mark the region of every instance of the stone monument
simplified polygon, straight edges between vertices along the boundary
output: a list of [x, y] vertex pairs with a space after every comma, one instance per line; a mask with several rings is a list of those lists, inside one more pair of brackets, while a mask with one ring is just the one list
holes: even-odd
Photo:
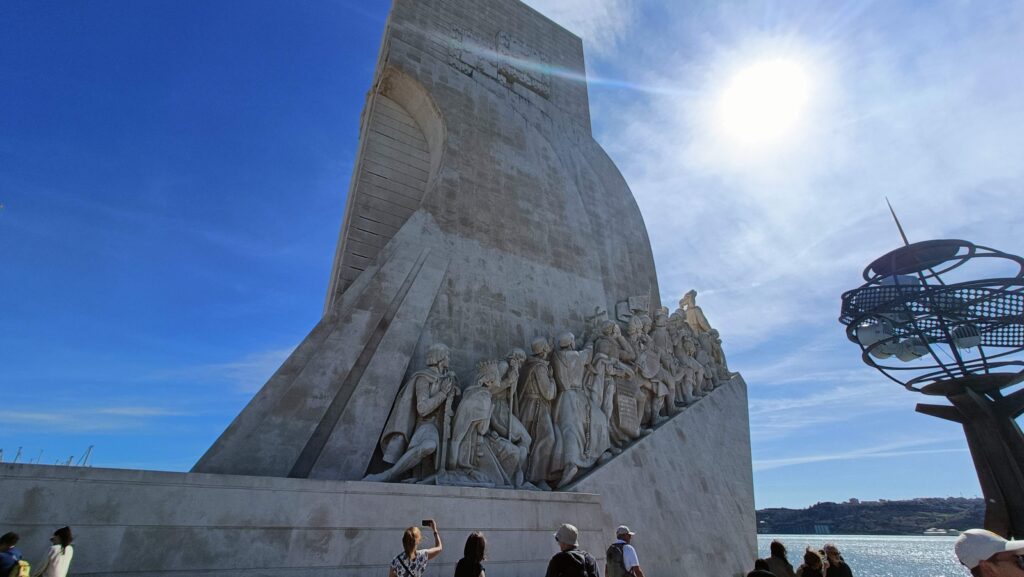
[[[742, 574], [756, 554], [746, 384], [727, 369], [719, 338], [689, 292], [673, 315], [662, 307], [652, 253], [643, 219], [623, 177], [591, 135], [582, 41], [518, 0], [394, 0], [362, 120], [361, 139], [322, 319], [188, 474], [88, 470], [75, 474], [35, 467], [3, 468], [6, 488], [34, 506], [1, 505], [0, 522], [38, 522], [61, 504], [73, 512], [60, 522], [88, 525], [96, 542], [119, 543], [94, 561], [76, 558], [79, 574], [108, 573], [114, 565], [130, 576], [177, 569], [192, 574], [355, 575], [383, 567], [399, 548], [402, 527], [435, 516], [450, 548], [457, 549], [469, 530], [489, 532], [489, 576], [541, 573], [553, 550], [549, 533], [566, 521], [581, 527], [583, 546], [601, 559], [618, 523], [638, 528], [645, 569], [652, 574]], [[175, 550], [198, 551], [187, 558], [138, 546], [151, 540], [176, 543]], [[431, 566], [433, 574], [448, 574], [459, 555], [449, 551]], [[230, 544], [257, 542], [243, 554]]]

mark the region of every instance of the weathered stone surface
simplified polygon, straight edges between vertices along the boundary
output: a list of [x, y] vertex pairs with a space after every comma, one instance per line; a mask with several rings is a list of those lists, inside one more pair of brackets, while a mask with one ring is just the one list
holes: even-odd
[[3, 497], [0, 501], [0, 526], [20, 533], [20, 546], [31, 560], [43, 554], [54, 529], [67, 523], [74, 529], [76, 551], [71, 573], [77, 577], [142, 576], [349, 577], [387, 574], [387, 564], [400, 550], [403, 529], [431, 516], [437, 520], [446, 547], [441, 557], [430, 563], [428, 576], [451, 576], [468, 533], [482, 529], [488, 538], [487, 575], [502, 577], [543, 574], [549, 557], [556, 551], [551, 533], [568, 519], [582, 528], [581, 543], [594, 551], [603, 550], [604, 530], [611, 522], [595, 495], [315, 480], [0, 464]]
[[743, 576], [756, 558], [756, 527], [747, 405], [746, 383], [737, 375], [626, 450], [619, 456], [576, 483], [572, 490], [600, 494], [604, 510], [614, 519], [606, 534], [610, 539], [614, 526], [625, 524], [638, 533], [632, 542], [638, 551], [643, 569], [647, 575]]
[[[358, 421], [377, 426], [387, 417], [378, 410], [376, 399], [386, 397], [379, 380], [353, 374], [382, 355], [403, 373], [409, 366], [421, 366], [429, 344], [443, 341], [452, 347], [452, 368], [468, 383], [478, 360], [501, 357], [509, 350], [556, 330], [584, 331], [583, 311], [611, 307], [625, 295], [638, 295], [659, 302], [656, 273], [645, 226], [634, 198], [614, 165], [591, 136], [583, 54], [581, 40], [520, 2], [505, 0], [396, 0], [386, 29], [378, 71], [364, 114], [361, 142], [321, 327], [314, 331], [193, 469], [198, 472], [354, 479], [365, 474], [376, 439], [357, 434], [345, 442], [353, 451], [340, 466], [332, 463], [339, 446], [322, 438], [352, 415]], [[437, 290], [411, 291], [400, 306], [428, 313], [398, 328], [381, 319], [405, 277], [403, 266], [427, 250], [445, 272]], [[569, 72], [553, 75], [526, 61]], [[372, 398], [355, 412], [352, 402]], [[394, 395], [397, 383], [383, 386]], [[391, 350], [399, 342], [407, 349]]]

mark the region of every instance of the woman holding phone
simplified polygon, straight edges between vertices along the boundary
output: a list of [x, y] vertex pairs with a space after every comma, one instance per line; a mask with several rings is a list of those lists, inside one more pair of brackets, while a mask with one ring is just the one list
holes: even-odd
[[438, 531], [436, 523], [433, 519], [423, 520], [423, 526], [431, 528], [433, 532], [434, 542], [434, 547], [427, 549], [417, 549], [422, 539], [420, 528], [414, 526], [406, 529], [402, 537], [403, 551], [392, 560], [390, 566], [389, 577], [422, 577], [427, 567], [427, 562], [438, 556], [444, 549]]

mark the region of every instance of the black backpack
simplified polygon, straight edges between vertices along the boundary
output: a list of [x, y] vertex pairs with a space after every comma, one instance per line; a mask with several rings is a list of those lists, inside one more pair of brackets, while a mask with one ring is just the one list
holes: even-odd
[[619, 577], [626, 576], [627, 573], [624, 562], [624, 543], [614, 543], [606, 550], [606, 573], [608, 577]]

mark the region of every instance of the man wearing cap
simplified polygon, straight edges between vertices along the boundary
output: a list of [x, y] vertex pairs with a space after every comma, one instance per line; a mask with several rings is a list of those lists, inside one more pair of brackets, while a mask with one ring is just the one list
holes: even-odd
[[578, 548], [578, 531], [576, 527], [570, 524], [562, 524], [554, 535], [555, 539], [561, 550], [553, 556], [549, 563], [545, 577], [598, 577], [598, 573], [596, 560], [588, 553]]
[[1024, 541], [1008, 541], [993, 532], [981, 529], [970, 529], [961, 534], [955, 545], [955, 551], [960, 562], [968, 568], [974, 577], [1024, 577]]
[[622, 525], [616, 529], [617, 540], [609, 547], [606, 553], [606, 566], [605, 577], [645, 577], [644, 573], [639, 565], [638, 558], [635, 548], [630, 545], [631, 539], [635, 533], [630, 530], [628, 526]]

